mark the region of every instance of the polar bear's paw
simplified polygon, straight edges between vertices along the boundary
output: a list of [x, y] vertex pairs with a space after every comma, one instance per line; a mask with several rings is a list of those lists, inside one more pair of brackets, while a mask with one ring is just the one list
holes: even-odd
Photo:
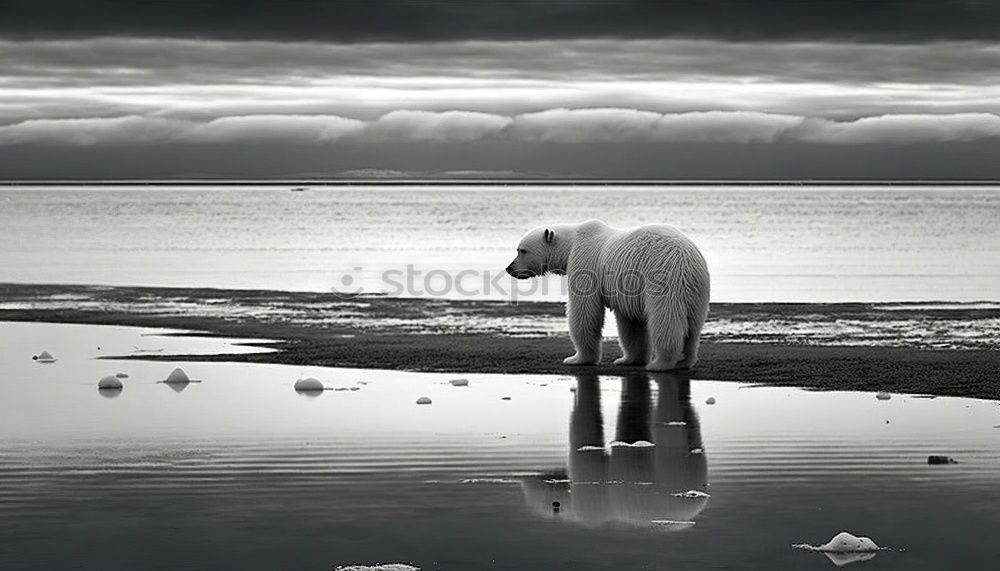
[[613, 364], [617, 366], [640, 366], [645, 364], [645, 360], [639, 358], [624, 356], [618, 358], [613, 361]]
[[594, 365], [598, 362], [596, 357], [585, 357], [578, 354], [574, 355], [563, 360], [563, 365], [580, 366]]

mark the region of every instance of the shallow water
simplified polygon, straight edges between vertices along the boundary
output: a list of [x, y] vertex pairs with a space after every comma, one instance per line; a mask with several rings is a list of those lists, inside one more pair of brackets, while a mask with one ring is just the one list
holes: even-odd
[[[304, 291], [383, 291], [405, 295], [509, 299], [516, 284], [519, 299], [560, 299], [561, 280], [552, 278], [543, 292], [538, 281], [513, 283], [504, 273], [521, 235], [533, 226], [598, 218], [620, 227], [669, 222], [690, 235], [703, 250], [713, 275], [713, 301], [1000, 301], [1000, 193], [996, 187], [879, 187], [659, 186], [578, 188], [572, 185], [502, 188], [472, 185], [465, 187], [314, 188], [307, 192], [290, 193], [287, 187], [100, 187], [3, 187], [0, 195], [0, 282], [253, 288]], [[383, 280], [384, 270], [400, 272]], [[402, 277], [412, 263], [411, 280]]]
[[[833, 565], [821, 554], [792, 550], [792, 543], [822, 544], [842, 529], [906, 551], [884, 552], [857, 567], [892, 569], [992, 568], [995, 561], [994, 533], [1000, 522], [1000, 410], [994, 401], [897, 395], [882, 402], [871, 393], [817, 392], [636, 374], [622, 377], [519, 375], [456, 375], [199, 362], [178, 364], [200, 382], [178, 389], [160, 383], [178, 363], [98, 360], [94, 356], [143, 348], [209, 352], [228, 350], [225, 340], [148, 335], [149, 330], [112, 327], [1, 323], [0, 328], [0, 568], [33, 569], [69, 568], [106, 569], [164, 568], [325, 569], [349, 563], [410, 562], [424, 569], [762, 569], [829, 569]], [[291, 385], [301, 376], [315, 376], [332, 389], [313, 396], [296, 394]], [[120, 394], [99, 394], [97, 378], [119, 372], [128, 374]], [[959, 464], [929, 467], [929, 454], [953, 455]], [[45, 349], [59, 359], [54, 364], [36, 364], [30, 357]], [[450, 386], [449, 379], [468, 378], [469, 387]], [[431, 397], [433, 405], [415, 405], [420, 396]]]

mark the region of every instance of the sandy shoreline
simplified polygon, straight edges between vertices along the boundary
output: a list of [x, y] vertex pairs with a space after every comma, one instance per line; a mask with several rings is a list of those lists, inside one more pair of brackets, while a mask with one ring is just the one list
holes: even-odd
[[[135, 358], [150, 359], [251, 362], [427, 371], [567, 374], [575, 369], [561, 365], [561, 359], [572, 352], [572, 344], [559, 328], [564, 320], [562, 303], [527, 303], [512, 305], [504, 302], [370, 297], [345, 298], [333, 294], [187, 288], [103, 287], [68, 285], [0, 284], [0, 321], [32, 321], [161, 327], [200, 331], [207, 335], [278, 340], [278, 352], [211, 356], [145, 355]], [[858, 304], [713, 304], [700, 362], [691, 374], [693, 378], [798, 386], [826, 390], [863, 390], [973, 397], [1000, 400], [1000, 356], [994, 337], [1000, 309], [996, 304]], [[609, 364], [620, 353], [615, 341], [607, 341], [602, 374], [624, 371]]]

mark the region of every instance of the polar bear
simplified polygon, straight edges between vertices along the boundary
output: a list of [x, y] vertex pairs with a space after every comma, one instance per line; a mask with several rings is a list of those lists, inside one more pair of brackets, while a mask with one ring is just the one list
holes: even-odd
[[615, 361], [615, 365], [645, 365], [647, 370], [661, 371], [692, 367], [696, 363], [700, 333], [709, 309], [710, 280], [706, 262], [695, 244], [677, 229], [667, 225], [650, 225], [628, 230], [612, 228], [598, 219], [577, 224], [557, 225], [532, 229], [520, 240], [516, 257], [505, 270], [517, 279], [528, 279], [550, 272], [567, 274], [569, 290], [567, 312], [570, 334], [576, 353], [562, 362], [568, 365], [594, 365], [600, 362], [605, 308], [611, 309], [615, 315], [623, 356]]

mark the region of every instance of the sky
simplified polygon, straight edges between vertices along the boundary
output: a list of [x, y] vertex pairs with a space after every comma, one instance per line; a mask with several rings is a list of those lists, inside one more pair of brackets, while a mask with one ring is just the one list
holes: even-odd
[[144, 1], [0, 0], [0, 179], [369, 177], [373, 176], [723, 179], [760, 178], [998, 179], [1000, 169], [1000, 3], [984, 0], [577, 0], [345, 0]]

